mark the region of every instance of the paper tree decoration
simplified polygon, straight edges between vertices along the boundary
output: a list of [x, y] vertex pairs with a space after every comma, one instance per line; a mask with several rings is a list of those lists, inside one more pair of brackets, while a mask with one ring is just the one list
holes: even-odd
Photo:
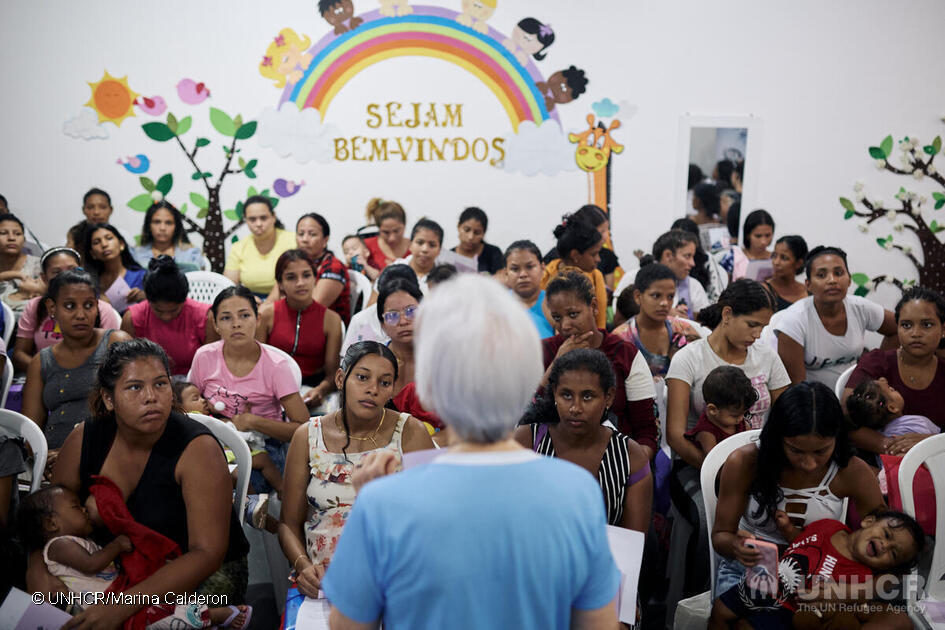
[[[895, 197], [897, 204], [888, 206], [881, 200], [867, 197], [863, 184], [857, 183], [854, 187], [856, 202], [866, 210], [861, 210], [849, 198], [841, 197], [839, 201], [845, 212], [844, 218], [848, 220], [857, 217], [866, 219], [858, 228], [866, 234], [872, 224], [884, 218], [893, 224], [888, 235], [876, 238], [876, 243], [885, 250], [896, 250], [909, 259], [916, 268], [920, 285], [940, 291], [945, 290], [945, 246], [937, 236], [945, 227], [936, 220], [927, 221], [924, 213], [931, 204], [933, 213], [945, 207], [945, 178], [932, 163], [943, 147], [941, 137], [937, 136], [930, 144], [923, 145], [915, 138], [905, 137], [898, 144], [900, 167], [894, 166], [890, 161], [894, 148], [894, 140], [890, 134], [877, 146], [869, 147], [869, 154], [875, 161], [877, 168], [920, 181], [927, 178], [937, 183], [943, 190], [931, 193], [931, 201], [925, 196], [901, 187]], [[851, 276], [857, 286], [856, 295], [864, 295], [885, 281], [902, 289], [916, 284], [916, 279], [901, 279], [885, 274], [870, 278], [865, 274], [857, 273]], [[918, 241], [919, 250], [915, 250], [909, 244], [893, 233], [911, 232]]]
[[[250, 179], [256, 178], [255, 170], [257, 159], [247, 160], [237, 155], [242, 150], [237, 147], [238, 141], [250, 139], [255, 133], [257, 125], [255, 121], [244, 122], [241, 116], [232, 117], [217, 108], [210, 108], [209, 115], [212, 126], [220, 135], [230, 139], [221, 144], [225, 160], [222, 168], [214, 181], [212, 172], [203, 170], [197, 163], [198, 152], [212, 143], [208, 138], [198, 137], [189, 151], [182, 138], [190, 130], [192, 123], [191, 115], [179, 120], [169, 111], [165, 122], [150, 122], [142, 125], [143, 132], [151, 139], [158, 142], [176, 141], [194, 170], [190, 178], [203, 184], [201, 192], [190, 192], [189, 199], [196, 208], [195, 220], [187, 214], [187, 203], [182, 204], [180, 208], [188, 233], [197, 233], [203, 237], [203, 253], [209, 260], [213, 271], [222, 273], [225, 261], [225, 243], [236, 231], [244, 222], [242, 200], [233, 209], [221, 210], [220, 192], [227, 175], [243, 174]], [[144, 175], [138, 179], [146, 192], [131, 199], [127, 205], [137, 211], [144, 212], [154, 201], [168, 195], [173, 185], [172, 173], [166, 173], [155, 182]], [[279, 200], [269, 195], [268, 189], [258, 192], [251, 186], [247, 191], [247, 196], [259, 194], [269, 197], [274, 208]], [[224, 217], [234, 223], [224, 231]], [[203, 220], [202, 226], [196, 221]]]

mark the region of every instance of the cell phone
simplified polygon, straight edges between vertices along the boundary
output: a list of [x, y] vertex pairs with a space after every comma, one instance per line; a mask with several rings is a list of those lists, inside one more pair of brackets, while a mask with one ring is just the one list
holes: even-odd
[[770, 542], [756, 539], [748, 539], [743, 543], [747, 547], [758, 550], [761, 554], [759, 562], [755, 566], [746, 568], [745, 581], [746, 586], [754, 593], [761, 596], [775, 598], [778, 593], [778, 549], [776, 545]]
[[362, 271], [364, 267], [358, 260], [359, 255], [355, 254], [352, 258], [349, 266], [352, 270], [357, 271]]
[[680, 298], [677, 302], [678, 305], [687, 306], [687, 302], [686, 302], [685, 298]]

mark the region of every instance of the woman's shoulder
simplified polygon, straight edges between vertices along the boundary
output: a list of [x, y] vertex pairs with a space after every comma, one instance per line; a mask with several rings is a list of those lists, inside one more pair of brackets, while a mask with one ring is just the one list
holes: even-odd
[[276, 242], [278, 247], [284, 247], [288, 244], [288, 249], [294, 249], [297, 245], [295, 233], [284, 229], [276, 229]]
[[196, 350], [193, 361], [193, 365], [199, 360], [206, 360], [207, 357], [211, 357], [219, 355], [222, 355], [222, 347], [224, 342], [223, 340], [219, 340], [201, 346]]
[[727, 458], [724, 465], [731, 470], [746, 471], [754, 471], [757, 465], [758, 447], [756, 443], [752, 442], [744, 446], [735, 449]]

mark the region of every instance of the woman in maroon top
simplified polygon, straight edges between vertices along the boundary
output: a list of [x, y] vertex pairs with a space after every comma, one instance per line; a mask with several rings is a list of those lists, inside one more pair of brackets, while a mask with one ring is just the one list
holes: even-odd
[[342, 337], [342, 323], [339, 315], [316, 301], [313, 294], [316, 282], [317, 267], [310, 256], [303, 250], [295, 249], [284, 252], [276, 262], [275, 273], [278, 288], [285, 296], [282, 300], [265, 304], [260, 310], [256, 338], [286, 352], [295, 359], [302, 371], [302, 384], [313, 388], [303, 394], [303, 400], [309, 407], [318, 407], [326, 395], [335, 390], [334, 379], [338, 367]]
[[[945, 298], [934, 290], [922, 287], [914, 287], [905, 291], [895, 309], [899, 348], [892, 350], [877, 349], [866, 353], [860, 358], [844, 389], [843, 403], [861, 381], [885, 377], [891, 387], [902, 395], [905, 403], [903, 414], [925, 416], [941, 428], [945, 428], [945, 407], [941, 404], [945, 393], [945, 367], [937, 352], [945, 335]], [[901, 455], [928, 435], [912, 433], [888, 439], [874, 429], [862, 428], [849, 433], [855, 446], [871, 452]]]
[[654, 412], [654, 386], [648, 365], [634, 345], [595, 326], [598, 306], [590, 281], [580, 272], [571, 271], [556, 277], [547, 285], [545, 292], [553, 326], [557, 334], [542, 341], [546, 372], [541, 385], [546, 383], [551, 366], [555, 359], [577, 348], [592, 348], [601, 350], [610, 360], [616, 376], [616, 392], [611, 410], [616, 417], [616, 427], [618, 431], [633, 438], [651, 460], [657, 449], [657, 424]]

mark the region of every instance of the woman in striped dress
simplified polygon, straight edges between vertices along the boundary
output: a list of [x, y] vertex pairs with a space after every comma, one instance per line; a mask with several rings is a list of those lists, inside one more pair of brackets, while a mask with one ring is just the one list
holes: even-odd
[[515, 438], [520, 444], [542, 455], [564, 459], [584, 468], [598, 480], [603, 494], [609, 524], [647, 533], [650, 524], [653, 487], [648, 458], [640, 445], [608, 424], [602, 424], [615, 395], [615, 375], [607, 357], [598, 350], [578, 348], [555, 360], [549, 375], [548, 385], [526, 414], [525, 425], [516, 429]]

